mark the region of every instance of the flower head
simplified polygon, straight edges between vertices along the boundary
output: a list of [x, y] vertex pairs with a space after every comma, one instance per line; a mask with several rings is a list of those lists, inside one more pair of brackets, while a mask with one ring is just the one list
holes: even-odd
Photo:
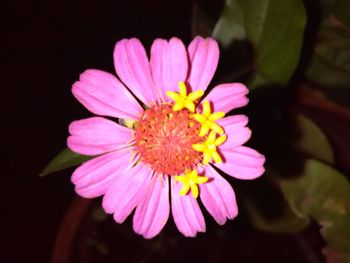
[[[77, 168], [71, 177], [78, 194], [87, 198], [91, 198], [103, 195], [103, 207], [106, 212], [112, 214], [116, 222], [121, 223], [135, 210], [133, 221], [133, 230], [147, 238], [152, 238], [162, 230], [170, 215], [170, 207], [177, 229], [186, 236], [194, 236], [199, 232], [205, 232], [205, 221], [198, 204], [198, 199], [219, 224], [224, 224], [227, 219], [233, 219], [238, 212], [234, 191], [229, 183], [217, 172], [216, 167], [231, 176], [241, 179], [253, 179], [263, 174], [265, 157], [252, 149], [242, 145], [250, 138], [251, 132], [246, 126], [248, 121], [245, 115], [225, 116], [228, 111], [248, 104], [247, 88], [241, 83], [226, 83], [214, 87], [204, 99], [203, 95], [215, 72], [219, 57], [219, 49], [216, 41], [210, 38], [196, 37], [186, 49], [180, 39], [173, 38], [168, 41], [157, 38], [152, 45], [150, 61], [139, 39], [125, 39], [117, 42], [114, 52], [114, 62], [118, 77], [100, 70], [88, 70], [81, 74], [80, 80], [74, 83], [72, 91], [75, 97], [91, 112], [102, 117], [93, 117], [72, 122], [69, 128], [68, 147], [75, 152], [86, 155], [98, 156]], [[118, 123], [106, 117], [122, 119]]]

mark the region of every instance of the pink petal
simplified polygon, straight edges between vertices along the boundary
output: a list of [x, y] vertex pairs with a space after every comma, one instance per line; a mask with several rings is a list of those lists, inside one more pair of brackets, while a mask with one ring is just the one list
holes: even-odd
[[205, 167], [206, 171], [205, 175], [209, 178], [208, 182], [200, 185], [200, 197], [203, 204], [209, 213], [211, 214], [218, 224], [222, 225], [225, 224], [227, 218], [232, 219], [236, 217], [238, 213], [238, 209], [234, 192], [230, 184], [221, 176], [209, 165]]
[[169, 42], [163, 39], [157, 39], [153, 42], [151, 50], [151, 58], [150, 62], [151, 66], [153, 79], [156, 86], [161, 93], [161, 97], [163, 101], [169, 101], [165, 93], [168, 91], [173, 91], [178, 92], [179, 88], [179, 81], [185, 81], [187, 76], [188, 70], [188, 64], [186, 48], [180, 39], [173, 37]]
[[188, 48], [189, 57], [190, 61], [190, 71], [188, 81], [193, 91], [198, 90], [206, 90], [216, 70], [219, 58], [219, 48], [217, 43], [214, 39], [210, 38], [203, 39], [202, 37], [196, 36], [190, 44]]
[[227, 83], [225, 84], [221, 84], [213, 88], [213, 89], [205, 98], [205, 100], [211, 101], [214, 111], [221, 111], [226, 113], [233, 109], [241, 107], [247, 105], [249, 100], [246, 96], [249, 92], [245, 85], [238, 83]]
[[90, 111], [95, 114], [128, 119], [137, 119], [142, 109], [139, 104], [131, 94], [117, 78], [111, 74], [103, 71], [89, 69], [80, 75], [80, 80], [74, 83], [72, 90], [74, 96]]
[[170, 211], [169, 196], [169, 183], [168, 176], [164, 176], [164, 179], [159, 176], [153, 176], [152, 181], [142, 202], [137, 206], [133, 220], [133, 227], [135, 232], [142, 235], [148, 239], [152, 238], [158, 234], [162, 230], [168, 219]]
[[217, 167], [229, 175], [239, 179], [247, 180], [254, 179], [262, 175], [265, 171], [264, 167], [265, 157], [256, 151], [250, 148], [244, 146], [240, 146], [235, 148], [222, 149], [221, 151], [223, 155], [224, 159], [223, 163], [219, 164], [213, 164]]
[[114, 63], [117, 74], [119, 77], [136, 96], [142, 101], [149, 106], [156, 101], [158, 101], [159, 94], [154, 85], [151, 73], [150, 65], [147, 56], [146, 52], [140, 41], [135, 38], [130, 39], [124, 39], [118, 42], [117, 43], [114, 50]]
[[69, 133], [72, 135], [68, 137], [67, 144], [70, 149], [75, 152], [86, 155], [97, 155], [112, 151], [123, 148], [130, 145], [130, 141], [132, 137], [132, 130], [131, 130], [112, 121], [101, 117], [92, 117], [90, 118], [84, 119], [72, 122], [69, 127]]
[[190, 193], [185, 196], [180, 196], [179, 193], [181, 188], [181, 184], [176, 182], [172, 176], [171, 181], [171, 188], [172, 186], [171, 194], [172, 216], [173, 214], [174, 221], [179, 231], [183, 234], [188, 237], [195, 237], [198, 232], [205, 232], [206, 228], [204, 218], [197, 201]]
[[234, 127], [237, 128], [245, 127], [248, 123], [248, 117], [244, 115], [235, 115], [231, 116], [225, 117], [215, 122], [225, 129], [225, 126], [227, 130], [233, 129]]
[[145, 195], [150, 183], [153, 171], [148, 168], [142, 164], [138, 164], [132, 168], [128, 171], [116, 177], [111, 186], [107, 191], [103, 199], [102, 205], [106, 213], [114, 214], [114, 218], [117, 223], [122, 223], [128, 216], [137, 205], [141, 202]]
[[251, 130], [248, 128], [243, 126], [247, 125], [248, 119], [246, 116], [242, 115], [235, 115], [237, 116], [232, 116], [224, 118], [218, 121], [217, 123], [222, 126], [224, 130], [227, 137], [227, 139], [223, 144], [219, 146], [220, 150], [226, 149], [229, 148], [233, 148], [242, 145], [248, 141], [250, 139], [251, 135]]
[[71, 179], [75, 186], [76, 192], [83, 197], [88, 198], [93, 198], [105, 194], [114, 178], [125, 171], [129, 170], [135, 162], [132, 158], [132, 148], [125, 148], [114, 152], [108, 153], [88, 161], [83, 164], [75, 170], [73, 174]]

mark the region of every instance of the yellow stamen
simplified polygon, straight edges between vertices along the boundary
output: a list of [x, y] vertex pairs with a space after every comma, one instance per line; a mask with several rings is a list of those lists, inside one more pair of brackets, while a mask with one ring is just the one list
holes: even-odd
[[221, 118], [225, 116], [225, 112], [219, 112], [211, 113], [211, 110], [210, 105], [208, 101], [204, 101], [203, 104], [203, 114], [193, 114], [193, 118], [202, 125], [199, 133], [199, 136], [204, 137], [209, 131], [210, 130], [214, 131], [220, 135], [224, 133], [224, 132], [221, 126], [214, 122]]
[[192, 92], [191, 93], [187, 95], [187, 90], [186, 86], [184, 82], [180, 81], [179, 84], [179, 93], [178, 93], [171, 91], [167, 91], [166, 94], [169, 98], [176, 102], [175, 103], [173, 107], [173, 111], [179, 111], [183, 109], [183, 108], [187, 108], [190, 112], [195, 112], [195, 101], [201, 97], [202, 95], [203, 97], [204, 92], [203, 90], [199, 90]]
[[224, 143], [226, 140], [226, 135], [223, 135], [217, 138], [216, 137], [216, 133], [213, 131], [211, 131], [205, 142], [198, 144], [193, 144], [192, 146], [194, 150], [201, 152], [203, 152], [203, 164], [206, 165], [213, 159], [215, 163], [221, 163], [222, 159], [220, 155], [219, 155], [217, 151], [217, 147]]
[[134, 120], [126, 119], [119, 119], [119, 123], [122, 125], [127, 127], [131, 129], [134, 129], [134, 125], [138, 123]]
[[193, 170], [191, 171], [186, 171], [184, 175], [180, 176], [175, 176], [175, 180], [183, 184], [179, 193], [181, 196], [185, 196], [188, 192], [190, 189], [192, 193], [192, 197], [197, 198], [199, 193], [198, 186], [198, 184], [202, 184], [207, 182], [208, 178], [204, 176], [198, 176], [198, 174], [197, 170]]

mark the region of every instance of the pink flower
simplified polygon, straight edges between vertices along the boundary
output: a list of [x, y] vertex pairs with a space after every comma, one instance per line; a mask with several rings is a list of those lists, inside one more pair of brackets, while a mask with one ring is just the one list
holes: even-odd
[[114, 61], [118, 79], [113, 75], [103, 71], [90, 69], [81, 74], [80, 80], [74, 83], [72, 91], [75, 97], [91, 112], [98, 115], [122, 119], [123, 126], [105, 117], [93, 117], [72, 122], [69, 127], [70, 135], [67, 142], [70, 149], [84, 155], [100, 155], [76, 168], [72, 176], [72, 181], [78, 194], [87, 198], [97, 197], [103, 195], [103, 207], [106, 212], [112, 214], [116, 222], [122, 223], [134, 209], [133, 226], [135, 232], [147, 238], [152, 238], [160, 232], [169, 218], [170, 206], [175, 223], [180, 232], [189, 237], [196, 236], [197, 232], [205, 232], [205, 222], [197, 200], [197, 196], [218, 224], [224, 224], [227, 219], [233, 219], [238, 213], [234, 192], [230, 184], [217, 172], [216, 167], [229, 175], [239, 179], [253, 179], [263, 175], [265, 157], [256, 151], [242, 145], [251, 137], [251, 131], [246, 127], [248, 120], [244, 115], [224, 117], [225, 113], [248, 103], [246, 86], [239, 83], [230, 83], [218, 85], [202, 100], [201, 99], [211, 80], [218, 64], [219, 50], [217, 42], [210, 38], [196, 37], [190, 44], [187, 50], [180, 39], [173, 38], [169, 41], [157, 38], [152, 45], [150, 62], [142, 45], [138, 39], [123, 39], [116, 44], [114, 52]]

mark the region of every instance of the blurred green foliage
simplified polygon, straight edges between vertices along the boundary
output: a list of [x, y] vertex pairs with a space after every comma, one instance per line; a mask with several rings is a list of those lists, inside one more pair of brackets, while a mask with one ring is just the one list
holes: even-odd
[[350, 184], [346, 178], [339, 172], [333, 168], [319, 161], [312, 159], [308, 159], [305, 164], [305, 168], [300, 177], [293, 180], [288, 180], [282, 181], [282, 189], [293, 211], [301, 217], [305, 217], [312, 216], [321, 226], [321, 234], [327, 242], [327, 246], [344, 253], [350, 253]]
[[344, 28], [339, 24], [337, 22], [333, 16], [323, 22], [317, 36], [315, 48], [310, 67], [308, 68], [307, 75], [308, 79], [314, 83], [327, 89], [346, 88], [350, 88], [350, 30]]
[[213, 37], [221, 41], [224, 46], [228, 46], [232, 41], [240, 39], [248, 40], [254, 47], [256, 54], [256, 65], [254, 79], [249, 87], [255, 87], [259, 85], [272, 84], [285, 85], [291, 77], [298, 63], [300, 54], [305, 23], [306, 23], [306, 15], [302, 0], [264, 0], [260, 1], [248, 0], [227, 0], [222, 15], [215, 27], [213, 33]]
[[87, 156], [81, 155], [71, 151], [69, 149], [65, 149], [59, 153], [44, 169], [40, 174], [39, 176], [44, 176], [70, 167], [78, 165], [84, 162], [93, 158], [93, 156]]
[[322, 130], [311, 120], [307, 117], [301, 114], [296, 114], [296, 124], [299, 130], [300, 134], [299, 140], [296, 143], [296, 147], [298, 150], [306, 155], [331, 164], [334, 163], [334, 155], [331, 144]]

